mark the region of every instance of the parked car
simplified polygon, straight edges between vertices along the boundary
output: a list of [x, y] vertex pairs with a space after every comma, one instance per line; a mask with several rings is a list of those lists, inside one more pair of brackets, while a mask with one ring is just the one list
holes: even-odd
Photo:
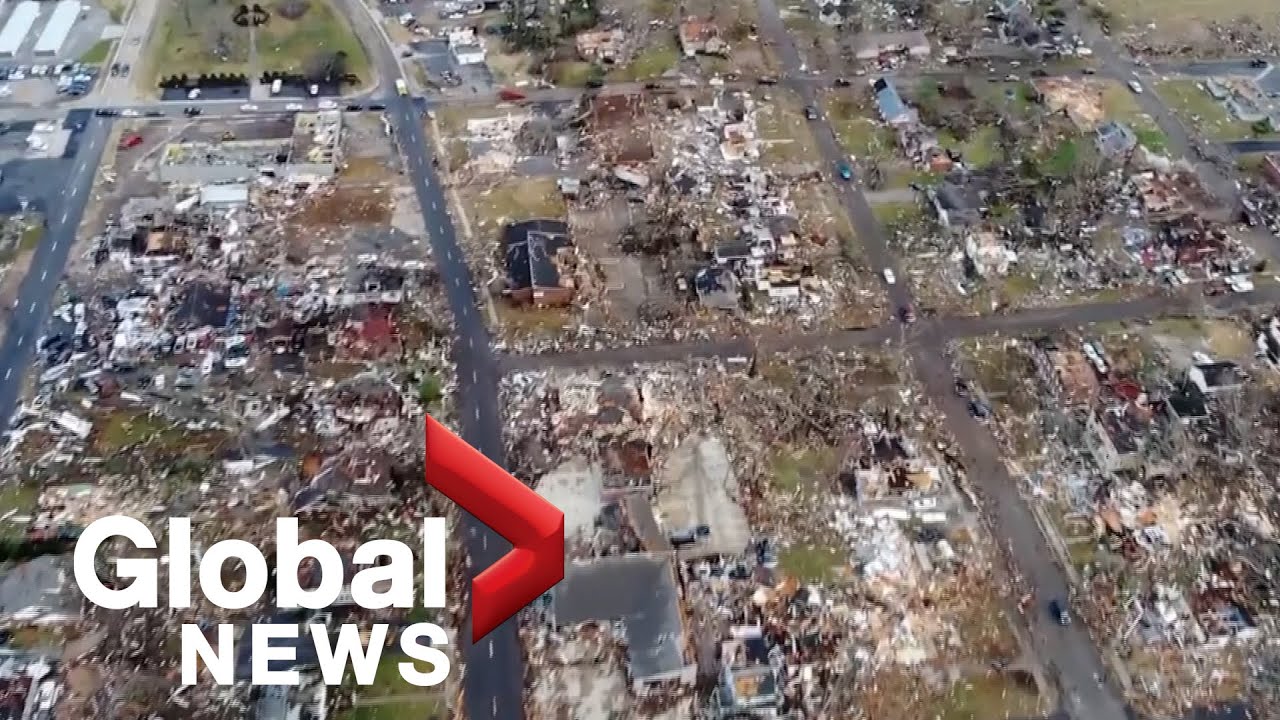
[[133, 117], [139, 117], [140, 115], [139, 111], [131, 108], [127, 108], [120, 113], [122, 117], [132, 118]]
[[1069, 613], [1064, 604], [1055, 598], [1049, 604], [1049, 611], [1052, 618], [1061, 626], [1069, 626], [1071, 623], [1071, 618]]
[[804, 111], [806, 119], [813, 121], [818, 120], [819, 116], [818, 112], [816, 108], [812, 106], [807, 106]]
[[899, 309], [899, 317], [904, 324], [913, 324], [916, 320], [916, 313], [911, 305], [905, 305]]
[[1263, 68], [1268, 67], [1269, 63], [1266, 59], [1262, 58], [1255, 58], [1250, 61], [1250, 67], [1255, 68]]
[[246, 112], [251, 112], [256, 111], [259, 109], [257, 105], [251, 103], [247, 103], [240, 106], [240, 110]]
[[836, 87], [848, 87], [852, 84], [847, 78], [842, 77], [835, 79], [834, 83]]
[[885, 268], [882, 272], [882, 275], [886, 284], [893, 285], [896, 283], [896, 276], [893, 270], [889, 268]]
[[840, 163], [837, 168], [837, 172], [840, 178], [845, 181], [851, 181], [853, 178], [853, 170], [847, 163]]
[[202, 109], [198, 107], [192, 106], [184, 108], [184, 114], [188, 117], [194, 117], [199, 115], [202, 113]]
[[1132, 80], [1128, 82], [1128, 86], [1134, 94], [1142, 94], [1144, 91], [1143, 86], [1136, 80]]

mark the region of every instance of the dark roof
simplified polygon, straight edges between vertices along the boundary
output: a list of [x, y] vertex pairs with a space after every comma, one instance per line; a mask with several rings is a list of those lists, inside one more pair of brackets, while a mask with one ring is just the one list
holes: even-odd
[[625, 627], [631, 675], [638, 680], [678, 672], [685, 664], [682, 646], [683, 627], [678, 594], [669, 557], [664, 555], [624, 555], [597, 559], [587, 563], [573, 563], [566, 566], [565, 578], [553, 590], [554, 616], [560, 626], [591, 622], [621, 621]]
[[557, 220], [539, 219], [509, 224], [504, 229], [502, 239], [508, 281], [511, 288], [520, 289], [535, 287], [558, 287], [560, 283], [559, 272], [553, 258], [559, 250], [571, 245], [567, 223]]
[[180, 324], [189, 327], [221, 327], [226, 324], [230, 300], [230, 292], [228, 287], [217, 287], [207, 283], [194, 283], [188, 287], [185, 297], [177, 312], [177, 319]]
[[1196, 368], [1202, 373], [1206, 387], [1214, 387], [1233, 386], [1243, 383], [1247, 378], [1238, 365], [1233, 362], [1215, 362], [1211, 363], [1196, 364]]

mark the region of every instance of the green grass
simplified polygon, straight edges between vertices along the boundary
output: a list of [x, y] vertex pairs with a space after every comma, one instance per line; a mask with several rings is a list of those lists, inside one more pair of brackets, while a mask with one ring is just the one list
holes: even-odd
[[[32, 514], [36, 510], [41, 490], [31, 485], [11, 483], [0, 486], [0, 515], [12, 512], [20, 516]], [[21, 538], [25, 534], [26, 524], [6, 520], [0, 522], [0, 539]]]
[[102, 64], [106, 62], [110, 56], [114, 44], [114, 40], [100, 40], [87, 51], [79, 58], [80, 62], [88, 64]]
[[1139, 144], [1149, 150], [1158, 153], [1162, 153], [1166, 150], [1168, 142], [1167, 136], [1160, 130], [1155, 128], [1149, 128], [1135, 127], [1134, 134]]
[[781, 491], [790, 493], [818, 484], [832, 476], [836, 468], [837, 456], [834, 448], [812, 449], [794, 451], [788, 448], [775, 450], [771, 458], [771, 469], [773, 477], [773, 485]]
[[976, 129], [965, 141], [960, 141], [946, 133], [939, 134], [939, 143], [944, 149], [959, 151], [967, 165], [974, 168], [983, 168], [996, 163], [1002, 158], [999, 147], [999, 129], [994, 127], [983, 127]]
[[339, 720], [442, 720], [447, 717], [447, 709], [443, 701], [431, 700], [416, 700], [372, 705], [363, 705], [352, 708], [338, 715]]
[[[234, 24], [232, 17], [234, 6], [220, 3], [172, 4], [162, 17], [150, 54], [151, 71], [156, 78], [185, 74], [192, 77], [207, 73], [254, 74], [267, 71], [298, 72], [307, 70], [309, 64], [322, 53], [345, 52], [347, 57], [347, 71], [356, 74], [366, 83], [370, 78], [368, 58], [350, 27], [327, 0], [309, 0], [307, 11], [298, 20], [289, 20], [280, 15], [274, 3], [264, 5], [272, 14], [268, 24], [254, 31], [259, 67], [251, 69], [249, 31]], [[222, 46], [209, 41], [213, 37], [222, 37]]]
[[1174, 79], [1158, 83], [1155, 88], [1157, 92], [1175, 112], [1183, 122], [1208, 138], [1222, 140], [1232, 140], [1256, 137], [1251, 124], [1234, 118], [1222, 103], [1215, 99], [1194, 80], [1186, 79]]
[[154, 440], [167, 445], [181, 442], [185, 435], [183, 428], [171, 424], [164, 418], [157, 416], [151, 416], [144, 412], [135, 412], [115, 411], [94, 428], [95, 437], [93, 441], [95, 451], [108, 455], [119, 451], [127, 446], [144, 441]]
[[567, 216], [567, 206], [553, 178], [529, 178], [521, 181], [503, 184], [466, 194], [467, 202], [474, 223], [485, 226], [487, 232], [490, 226], [541, 218], [562, 219]]
[[1032, 690], [1015, 685], [1005, 678], [998, 676], [986, 676], [958, 681], [935, 703], [936, 720], [991, 720], [1005, 718], [1028, 718], [1042, 716], [1045, 709], [1039, 696]]
[[779, 553], [779, 567], [802, 582], [828, 582], [834, 578], [845, 562], [845, 553], [834, 548], [824, 546], [802, 545], [795, 545]]
[[853, 99], [841, 96], [835, 96], [826, 101], [826, 111], [841, 146], [852, 155], [860, 160], [866, 158], [887, 159], [893, 157], [896, 146], [896, 137], [892, 129], [871, 119]]
[[555, 84], [562, 87], [585, 87], [592, 79], [603, 78], [603, 73], [599, 67], [591, 63], [578, 61], [556, 63], [552, 70], [552, 77]]
[[401, 676], [397, 665], [403, 662], [411, 662], [418, 671], [426, 672], [431, 669], [430, 664], [398, 654], [388, 655], [384, 653], [379, 663], [375, 681], [367, 686], [357, 686], [356, 693], [360, 700], [384, 697], [396, 697], [408, 695], [422, 695], [428, 693], [429, 689], [412, 685]]
[[637, 55], [631, 62], [608, 73], [608, 80], [618, 82], [633, 82], [657, 78], [676, 67], [679, 61], [679, 51], [673, 38], [663, 38]]
[[816, 163], [821, 159], [798, 100], [790, 96], [775, 96], [774, 101], [762, 107], [756, 116], [758, 134], [762, 142], [761, 160], [773, 164]]
[[911, 202], [892, 202], [888, 203], [879, 203], [872, 206], [872, 210], [878, 221], [882, 226], [890, 228], [908, 224], [922, 217], [922, 209], [919, 203]]

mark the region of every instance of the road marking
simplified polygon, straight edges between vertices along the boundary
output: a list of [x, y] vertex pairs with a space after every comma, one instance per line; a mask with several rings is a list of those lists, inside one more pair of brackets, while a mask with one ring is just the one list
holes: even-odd
[[8, 368], [5, 373], [4, 378], [5, 380], [9, 380], [12, 374], [12, 368]]
[[491, 659], [494, 658], [495, 652], [494, 648], [494, 644], [491, 639], [488, 643], [489, 658]]
[[29, 309], [29, 313], [34, 313], [36, 309], [36, 303], [37, 302], [33, 301], [30, 304]]
[[473, 369], [472, 376], [473, 383], [478, 383], [478, 373], [477, 371]]
[[437, 202], [433, 200], [432, 203], [432, 209], [434, 210], [438, 210], [438, 206]]
[[24, 344], [25, 340], [25, 336], [19, 336], [18, 340], [17, 341], [17, 346], [20, 347]]
[[64, 213], [62, 217], [60, 222], [65, 224], [67, 220], [69, 215], [69, 211], [64, 211]]
[[47, 280], [48, 273], [47, 269], [42, 271], [41, 280], [42, 282], [46, 280]]
[[477, 406], [475, 410], [475, 418], [477, 422], [480, 420], [480, 410], [478, 406]]
[[74, 186], [72, 186], [71, 191], [71, 197], [75, 198], [75, 196], [78, 192], [78, 187]]

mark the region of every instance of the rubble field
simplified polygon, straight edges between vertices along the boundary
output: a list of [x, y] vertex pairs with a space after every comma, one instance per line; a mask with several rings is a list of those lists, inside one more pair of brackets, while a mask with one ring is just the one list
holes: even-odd
[[602, 91], [576, 104], [509, 104], [496, 108], [436, 114], [430, 125], [452, 158], [448, 181], [463, 222], [469, 259], [488, 284], [492, 314], [505, 344], [531, 350], [551, 344], [592, 345], [609, 338], [626, 343], [651, 338], [708, 337], [740, 333], [745, 326], [823, 328], [866, 327], [884, 318], [882, 288], [864, 262], [861, 247], [834, 189], [823, 179], [813, 137], [797, 96], [771, 88], [767, 92], [713, 91]]
[[1274, 471], [1275, 364], [1280, 343], [1280, 323], [1271, 318], [1233, 319], [1166, 318], [1145, 324], [1094, 327], [1085, 332], [1026, 339], [983, 338], [961, 345], [956, 391], [968, 395], [972, 414], [990, 422], [1076, 586], [1076, 605], [1115, 660], [1113, 669], [1134, 704], [1142, 711], [1161, 715], [1185, 707], [1248, 698], [1259, 707], [1274, 707], [1277, 658], [1266, 639], [1275, 632], [1277, 542], [1274, 491], [1268, 479]]
[[[404, 623], [427, 619], [455, 628], [461, 608], [361, 611], [348, 598], [314, 617], [262, 605], [233, 613], [202, 605], [189, 610], [81, 608], [81, 597], [67, 583], [61, 556], [88, 523], [109, 513], [133, 516], [163, 538], [165, 517], [190, 516], [197, 548], [227, 537], [269, 544], [277, 516], [297, 516], [305, 537], [324, 537], [348, 556], [370, 537], [399, 539], [418, 547], [418, 519], [452, 512], [421, 484], [423, 413], [453, 423], [453, 382], [447, 309], [417, 205], [379, 113], [295, 113], [255, 123], [136, 123], [121, 137], [100, 177], [91, 235], [69, 266], [45, 335], [38, 340], [29, 393], [23, 397], [0, 455], [0, 553], [15, 564], [0, 576], [3, 626], [53, 669], [32, 673], [32, 692], [66, 694], [66, 704], [87, 716], [150, 713], [208, 719], [233, 718], [245, 707], [256, 717], [296, 714], [318, 703], [345, 718], [444, 717], [455, 687], [428, 692], [391, 683], [397, 658], [389, 650], [377, 685], [330, 687], [306, 679], [295, 694], [268, 688], [216, 688], [207, 677], [191, 688], [178, 687], [176, 624], [188, 622], [271, 623]], [[117, 581], [111, 561], [130, 550], [107, 546], [99, 559], [106, 582]], [[465, 570], [455, 563], [450, 581], [462, 584]], [[234, 587], [238, 569], [227, 567], [225, 581]]]
[[522, 634], [531, 667], [531, 713], [601, 718], [642, 706], [655, 717], [726, 716], [745, 709], [803, 708], [812, 714], [836, 707], [884, 707], [911, 719], [1037, 716], [1054, 704], [1034, 658], [1022, 652], [1004, 569], [981, 540], [982, 531], [962, 499], [964, 469], [900, 359], [882, 354], [780, 356], [757, 367], [746, 357], [727, 366], [707, 363], [637, 366], [620, 372], [522, 372], [506, 378], [508, 458], [515, 472], [565, 513], [568, 571], [545, 609], [530, 610]]
[[1132, 99], [1132, 93], [1116, 84], [1061, 78], [985, 83], [979, 80], [925, 79], [900, 89], [892, 78], [877, 78], [868, 91], [841, 89], [826, 98], [841, 140], [871, 189], [867, 196], [902, 258], [915, 294], [924, 309], [974, 314], [1087, 302], [1112, 301], [1152, 294], [1162, 286], [1196, 285], [1205, 295], [1252, 290], [1254, 273], [1261, 268], [1248, 232], [1229, 224], [1225, 211], [1200, 184], [1191, 165], [1162, 156], [1166, 141]]
[[1232, 0], [1226, 3], [1212, 3], [1205, 0], [1172, 0], [1165, 2], [1142, 0], [1119, 2], [1112, 0], [1091, 0], [1086, 5], [1091, 15], [1107, 25], [1136, 56], [1181, 56], [1202, 58], [1225, 57], [1241, 57], [1273, 51], [1280, 36], [1275, 27], [1280, 17], [1280, 8], [1264, 0]]

